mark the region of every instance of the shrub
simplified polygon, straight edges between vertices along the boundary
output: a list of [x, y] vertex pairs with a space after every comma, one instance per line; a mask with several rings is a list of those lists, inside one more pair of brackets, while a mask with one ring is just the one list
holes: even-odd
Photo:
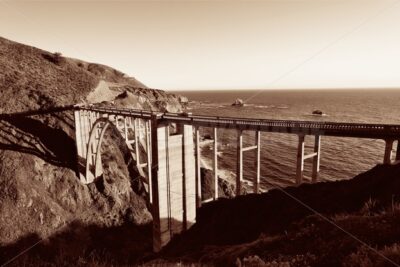
[[42, 54], [43, 57], [47, 60], [55, 64], [60, 65], [64, 64], [66, 61], [65, 59], [60, 52], [56, 52], [52, 54]]
[[386, 246], [382, 249], [376, 252], [364, 246], [359, 249], [354, 253], [350, 254], [345, 260], [343, 266], [348, 267], [375, 267], [394, 266], [390, 261], [397, 262], [395, 263], [400, 263], [400, 245], [396, 243], [390, 246]]
[[379, 209], [378, 201], [371, 198], [369, 198], [368, 201], [365, 202], [363, 208], [361, 209], [361, 213], [367, 216], [373, 216], [373, 215], [378, 213]]

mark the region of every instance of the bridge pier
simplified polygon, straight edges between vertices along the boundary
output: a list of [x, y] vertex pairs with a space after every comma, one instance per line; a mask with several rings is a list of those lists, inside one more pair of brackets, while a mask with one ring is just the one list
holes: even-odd
[[96, 142], [90, 142], [90, 135], [93, 134], [93, 138], [99, 138], [98, 136], [94, 137], [94, 131], [92, 131], [93, 125], [93, 120], [97, 113], [91, 111], [83, 110], [74, 110], [75, 129], [75, 133], [77, 154], [77, 175], [82, 183], [85, 184], [91, 183], [94, 179], [94, 175], [87, 175], [87, 170], [86, 173], [82, 172], [81, 167], [83, 167], [92, 172], [96, 172], [96, 156], [92, 152], [98, 149]]
[[303, 180], [304, 164], [304, 160], [308, 159], [313, 158], [312, 171], [312, 175], [311, 179], [312, 183], [317, 182], [319, 170], [320, 168], [320, 149], [321, 139], [320, 135], [315, 135], [314, 148], [314, 149], [313, 153], [306, 155], [305, 154], [305, 135], [303, 134], [299, 134], [298, 137], [297, 161], [296, 174], [296, 183], [297, 185], [301, 184]]
[[80, 162], [79, 158], [82, 154], [83, 156], [82, 145], [82, 134], [81, 132], [82, 126], [80, 122], [80, 110], [74, 110], [74, 114], [75, 130], [75, 135], [76, 149], [77, 157], [76, 161], [78, 166], [77, 165], [76, 173], [77, 177], [79, 177], [82, 182], [81, 176], [80, 169]]
[[151, 126], [150, 121], [146, 121], [145, 124], [146, 144], [147, 163], [148, 183], [149, 203], [152, 204], [153, 204], [153, 199], [152, 180], [152, 156], [151, 137]]
[[152, 163], [153, 227], [153, 250], [158, 251], [168, 243], [176, 233], [178, 234], [189, 228], [195, 223], [196, 217], [196, 201], [198, 193], [196, 193], [196, 186], [197, 182], [196, 178], [195, 159], [193, 139], [193, 129], [191, 125], [182, 125], [178, 128], [182, 130], [176, 134], [170, 134], [168, 122], [158, 121], [157, 115], [153, 115], [151, 128], [152, 144]]
[[314, 152], [316, 154], [313, 158], [312, 177], [312, 181], [313, 183], [317, 182], [320, 169], [320, 154], [321, 136], [319, 135], [315, 135]]
[[216, 200], [218, 199], [218, 191], [219, 187], [218, 180], [218, 150], [217, 131], [217, 127], [213, 128], [213, 165], [214, 183], [214, 194], [213, 199]]
[[303, 179], [304, 163], [304, 144], [305, 136], [304, 134], [300, 134], [299, 136], [298, 134], [298, 142], [297, 157], [296, 176], [296, 184], [301, 184]]
[[253, 179], [253, 193], [259, 193], [260, 175], [260, 152], [261, 148], [260, 143], [260, 131], [255, 131], [255, 145], [247, 147], [243, 147], [243, 130], [239, 129], [237, 132], [237, 159], [236, 182], [236, 195], [240, 195], [242, 190], [243, 174], [243, 152], [255, 150], [255, 159], [254, 166], [256, 170], [256, 174]]
[[201, 207], [202, 201], [202, 196], [201, 191], [202, 193], [201, 180], [201, 162], [200, 143], [200, 136], [199, 127], [195, 127], [195, 158], [196, 178], [196, 206], [197, 208]]
[[[391, 161], [392, 157], [393, 146], [394, 140], [392, 139], [386, 139], [385, 142], [385, 150], [383, 164], [391, 164], [392, 160]], [[397, 157], [398, 152], [397, 150], [396, 155]]]
[[255, 151], [255, 155], [256, 163], [255, 161], [256, 172], [256, 176], [254, 177], [253, 186], [254, 193], [259, 193], [260, 181], [260, 168], [261, 164], [260, 160], [261, 144], [260, 140], [261, 138], [261, 133], [260, 131], [256, 131], [255, 142], [257, 147]]
[[241, 194], [241, 186], [243, 179], [243, 132], [242, 130], [238, 130], [237, 133], [237, 163], [236, 182], [236, 196], [242, 195]]
[[397, 144], [396, 155], [396, 161], [400, 161], [400, 140], [397, 140]]

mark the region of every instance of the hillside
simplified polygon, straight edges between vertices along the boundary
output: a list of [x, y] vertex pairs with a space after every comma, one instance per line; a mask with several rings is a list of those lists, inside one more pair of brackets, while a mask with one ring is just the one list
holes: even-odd
[[107, 66], [64, 57], [59, 54], [49, 52], [0, 38], [0, 210], [0, 247], [7, 246], [30, 235], [46, 238], [74, 223], [104, 227], [118, 226], [128, 223], [140, 226], [151, 222], [151, 215], [148, 211], [145, 200], [137, 193], [131, 183], [135, 174], [130, 172], [125, 152], [118, 144], [118, 140], [106, 137], [106, 142], [102, 148], [105, 152], [103, 158], [105, 170], [104, 180], [86, 187], [80, 183], [75, 174], [76, 162], [73, 115], [70, 111], [56, 113], [49, 115], [21, 116], [11, 115], [15, 113], [81, 103], [93, 103], [102, 102], [102, 105], [111, 105], [174, 112], [182, 110], [184, 103], [180, 102], [183, 98], [158, 90], [148, 88], [135, 79]]
[[51, 107], [59, 105], [108, 101], [117, 105], [158, 110], [179, 111], [180, 105], [178, 96], [168, 94], [161, 90], [151, 89], [147, 87], [134, 78], [130, 77], [119, 71], [107, 66], [64, 57], [58, 53], [52, 53], [32, 47], [17, 43], [0, 37], [0, 91], [1, 95], [0, 102], [0, 113], [9, 113]]

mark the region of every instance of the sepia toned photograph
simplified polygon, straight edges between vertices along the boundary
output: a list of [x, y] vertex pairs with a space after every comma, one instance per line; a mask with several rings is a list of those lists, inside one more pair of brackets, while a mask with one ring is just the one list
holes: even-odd
[[199, 266], [226, 267], [400, 267], [400, 0], [0, 0], [0, 267], [126, 267]]

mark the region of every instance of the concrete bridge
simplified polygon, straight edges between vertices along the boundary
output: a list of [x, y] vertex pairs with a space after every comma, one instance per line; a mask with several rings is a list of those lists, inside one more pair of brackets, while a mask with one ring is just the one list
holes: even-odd
[[[147, 192], [149, 205], [152, 209], [153, 221], [153, 248], [157, 252], [170, 241], [173, 236], [191, 227], [196, 222], [196, 211], [203, 203], [218, 199], [218, 128], [233, 129], [237, 130], [237, 153], [236, 194], [240, 195], [243, 182], [243, 159], [245, 151], [254, 150], [256, 174], [252, 181], [254, 193], [258, 193], [260, 189], [260, 161], [261, 147], [260, 138], [262, 132], [274, 132], [298, 135], [298, 141], [296, 175], [296, 183], [300, 184], [303, 180], [304, 160], [312, 159], [312, 182], [317, 182], [319, 170], [321, 137], [328, 136], [383, 139], [386, 143], [383, 164], [392, 164], [392, 154], [394, 141], [400, 141], [400, 125], [368, 124], [326, 122], [247, 119], [226, 117], [202, 116], [189, 114], [155, 113], [149, 111], [118, 108], [87, 106], [75, 106], [74, 112], [76, 135], [76, 142], [79, 164], [85, 166], [85, 170], [78, 171], [79, 179], [85, 184], [91, 183], [103, 174], [101, 159], [101, 147], [106, 129], [113, 128], [119, 132], [130, 151], [140, 177]], [[213, 129], [213, 166], [214, 188], [213, 198], [203, 200], [201, 194], [200, 167], [200, 127], [208, 127]], [[255, 142], [253, 146], [243, 147], [243, 131], [253, 131], [255, 135]], [[305, 155], [305, 135], [311, 135], [315, 137], [313, 153]], [[400, 142], [397, 142], [396, 161], [400, 161]]]

